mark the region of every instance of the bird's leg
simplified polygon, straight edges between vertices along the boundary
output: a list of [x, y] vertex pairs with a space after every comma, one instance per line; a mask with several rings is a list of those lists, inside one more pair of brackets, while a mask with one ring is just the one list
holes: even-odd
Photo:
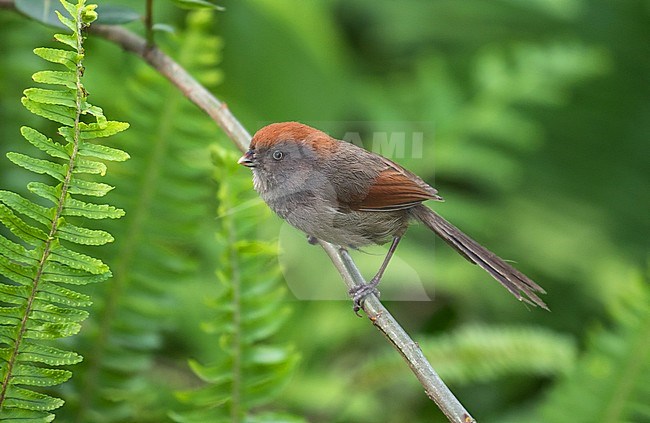
[[368, 284], [359, 285], [349, 290], [349, 295], [351, 295], [354, 303], [353, 310], [358, 316], [358, 312], [361, 308], [361, 303], [368, 295], [373, 294], [379, 296], [379, 291], [376, 289], [401, 239], [401, 236], [395, 236], [385, 258], [376, 275], [372, 278]]
[[377, 273], [371, 280], [369, 284], [371, 286], [374, 288], [378, 285], [399, 243], [402, 237], [398, 236], [395, 236], [393, 240], [385, 258]]

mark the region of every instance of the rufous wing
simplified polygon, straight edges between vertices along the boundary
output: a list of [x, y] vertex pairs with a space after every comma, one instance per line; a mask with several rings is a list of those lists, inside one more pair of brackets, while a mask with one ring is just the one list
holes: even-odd
[[410, 172], [387, 160], [386, 159], [387, 168], [381, 171], [377, 176], [370, 188], [367, 194], [360, 203], [355, 204], [355, 209], [365, 211], [387, 211], [405, 209], [430, 199], [439, 200], [443, 199], [437, 195], [437, 190], [427, 184], [417, 176]]

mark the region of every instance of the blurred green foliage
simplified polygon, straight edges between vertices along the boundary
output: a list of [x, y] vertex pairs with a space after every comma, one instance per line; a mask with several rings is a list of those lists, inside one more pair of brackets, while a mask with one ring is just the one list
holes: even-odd
[[239, 156], [215, 146], [212, 152], [219, 204], [217, 209], [219, 232], [215, 240], [219, 250], [216, 259], [219, 293], [209, 301], [211, 312], [202, 325], [205, 332], [218, 340], [218, 348], [214, 353], [214, 362], [207, 365], [194, 360], [190, 362], [193, 371], [206, 384], [201, 388], [180, 392], [176, 395], [185, 406], [185, 410], [169, 413], [175, 422], [184, 423], [256, 421], [261, 422], [305, 422], [298, 417], [264, 410], [270, 399], [279, 394], [290, 379], [299, 358], [292, 345], [279, 345], [273, 343], [277, 333], [287, 322], [291, 309], [285, 302], [287, 290], [280, 277], [280, 270], [277, 264], [277, 246], [275, 242], [249, 239], [249, 235], [257, 236], [256, 226], [264, 224], [272, 213], [258, 201], [250, 201], [242, 207], [242, 199], [251, 198], [250, 183], [242, 179], [236, 180], [234, 175], [240, 170], [237, 161]]
[[[648, 238], [650, 234], [650, 142], [650, 31], [648, 2], [640, 0], [504, 0], [494, 1], [406, 0], [333, 0], [311, 1], [267, 0], [223, 1], [214, 21], [199, 37], [212, 44], [193, 51], [184, 42], [188, 27], [186, 13], [169, 2], [155, 2], [154, 21], [176, 27], [176, 33], [156, 33], [158, 43], [177, 60], [196, 59], [208, 67], [190, 67], [196, 76], [206, 71], [210, 87], [251, 132], [271, 121], [298, 120], [318, 127], [337, 137], [360, 141], [369, 149], [381, 147], [378, 137], [404, 132], [409, 143], [398, 161], [437, 187], [447, 203], [433, 205], [440, 213], [501, 256], [517, 260], [516, 266], [544, 287], [551, 313], [528, 309], [424, 230], [412, 228], [383, 280], [381, 290], [389, 308], [424, 349], [460, 399], [479, 421], [647, 421], [650, 396], [646, 384], [648, 364]], [[122, 139], [134, 159], [109, 169], [117, 189], [108, 196], [128, 212], [111, 230], [116, 239], [113, 258], [103, 257], [112, 267], [128, 258], [128, 273], [146, 285], [125, 281], [90, 292], [97, 303], [88, 327], [75, 342], [92, 344], [106, 298], [113, 298], [127, 323], [146, 321], [155, 310], [163, 319], [145, 327], [153, 342], [120, 338], [118, 344], [137, 349], [145, 362], [96, 381], [109, 403], [100, 406], [120, 408], [116, 421], [159, 422], [174, 405], [173, 391], [200, 386], [186, 360], [212, 361], [218, 340], [199, 331], [201, 323], [214, 314], [204, 299], [217, 297], [215, 232], [220, 231], [207, 147], [213, 142], [235, 151], [225, 136], [197, 109], [184, 102], [162, 78], [144, 69], [139, 60], [105, 41], [90, 37], [87, 43], [86, 87], [110, 117], [131, 122], [132, 128]], [[314, 298], [345, 298], [345, 289], [320, 249], [306, 245], [302, 235], [273, 218], [257, 228], [259, 240], [280, 242], [279, 262], [295, 301], [287, 300], [294, 310], [277, 338], [290, 341], [302, 356], [297, 372], [270, 409], [291, 412], [313, 422], [425, 422], [446, 421], [381, 336], [351, 312], [349, 301], [318, 301]], [[51, 42], [51, 30], [8, 11], [0, 12], [4, 41], [0, 46], [0, 152], [22, 149], [18, 128], [25, 124], [50, 133], [18, 104], [38, 64], [30, 50]], [[0, 160], [2, 188], [20, 192], [28, 180], [6, 160]], [[379, 247], [354, 255], [365, 275], [372, 275], [381, 260]], [[69, 400], [60, 412], [74, 414], [77, 395], [71, 384], [56, 394]], [[157, 166], [166, 176], [148, 189], [142, 180]], [[127, 5], [143, 13], [145, 2], [113, 1], [100, 4]], [[136, 236], [135, 255], [118, 252]], [[115, 391], [110, 383], [130, 383], [134, 391]], [[145, 308], [128, 293], [137, 288], [137, 298], [151, 296]], [[233, 176], [249, 182], [250, 173], [242, 168]], [[411, 142], [421, 133], [421, 155]], [[97, 410], [83, 421], [101, 421]], [[72, 381], [88, 377], [79, 368]], [[128, 222], [140, 213], [143, 225]], [[110, 325], [129, 330], [116, 319]], [[143, 33], [136, 22], [127, 27]]]

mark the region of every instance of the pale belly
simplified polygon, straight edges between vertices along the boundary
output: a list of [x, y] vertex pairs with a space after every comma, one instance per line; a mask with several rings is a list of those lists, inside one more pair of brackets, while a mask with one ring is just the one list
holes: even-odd
[[274, 211], [293, 226], [318, 239], [342, 246], [354, 248], [372, 244], [383, 244], [392, 240], [393, 236], [401, 236], [407, 229], [409, 222], [409, 215], [403, 211], [391, 212], [366, 212], [352, 211], [344, 213], [326, 205], [316, 206], [312, 204], [296, 207], [292, 209], [284, 208], [278, 209], [269, 204]]

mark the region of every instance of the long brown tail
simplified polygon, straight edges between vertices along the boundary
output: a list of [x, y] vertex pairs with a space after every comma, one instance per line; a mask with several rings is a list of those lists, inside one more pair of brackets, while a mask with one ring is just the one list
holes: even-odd
[[479, 244], [443, 218], [427, 207], [421, 204], [411, 209], [413, 216], [423, 223], [468, 260], [473, 263], [478, 265], [489, 273], [506, 288], [518, 299], [547, 310], [547, 305], [540, 299], [536, 293], [546, 294], [545, 290], [529, 278], [496, 255]]

